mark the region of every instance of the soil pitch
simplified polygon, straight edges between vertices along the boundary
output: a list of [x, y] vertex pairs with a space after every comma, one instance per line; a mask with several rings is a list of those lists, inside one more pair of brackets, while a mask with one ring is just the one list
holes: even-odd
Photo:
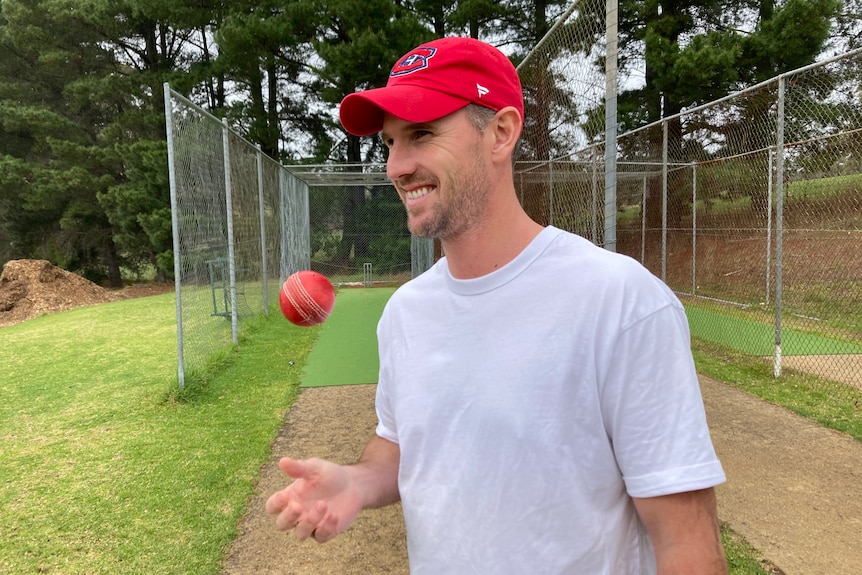
[[[729, 480], [717, 489], [720, 518], [759, 550], [765, 560], [787, 575], [858, 575], [862, 551], [862, 442], [823, 428], [795, 414], [712, 379], [702, 377], [701, 386], [714, 441]], [[399, 507], [364, 511], [349, 530], [330, 543], [301, 542], [275, 529], [272, 517], [265, 514], [264, 505], [269, 495], [289, 483], [277, 467], [277, 458], [286, 454], [299, 458], [318, 456], [344, 463], [354, 461], [375, 428], [374, 385], [304, 389], [287, 416], [285, 424], [273, 447], [273, 460], [262, 469], [259, 485], [225, 563], [223, 575], [356, 575], [408, 573], [404, 527]]]

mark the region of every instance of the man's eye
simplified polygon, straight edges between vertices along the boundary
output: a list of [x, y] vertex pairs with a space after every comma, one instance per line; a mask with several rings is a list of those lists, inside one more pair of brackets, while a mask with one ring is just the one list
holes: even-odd
[[414, 135], [416, 139], [420, 139], [427, 136], [431, 135], [431, 132], [426, 130], [417, 130]]

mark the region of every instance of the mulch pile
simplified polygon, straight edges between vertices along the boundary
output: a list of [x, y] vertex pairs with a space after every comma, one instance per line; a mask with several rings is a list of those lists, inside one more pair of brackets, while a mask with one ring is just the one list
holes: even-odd
[[120, 294], [106, 289], [82, 277], [53, 265], [48, 260], [11, 260], [6, 263], [0, 276], [0, 327], [11, 325], [48, 313], [67, 310], [82, 306], [100, 304], [123, 298]]

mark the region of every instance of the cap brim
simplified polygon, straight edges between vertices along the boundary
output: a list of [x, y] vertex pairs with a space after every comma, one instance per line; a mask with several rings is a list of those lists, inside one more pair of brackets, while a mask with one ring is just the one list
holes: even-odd
[[339, 112], [342, 124], [349, 133], [359, 136], [367, 136], [382, 131], [384, 114], [388, 113], [408, 122], [429, 122], [446, 116], [468, 105], [470, 101], [420, 86], [399, 84], [350, 94], [342, 100]]

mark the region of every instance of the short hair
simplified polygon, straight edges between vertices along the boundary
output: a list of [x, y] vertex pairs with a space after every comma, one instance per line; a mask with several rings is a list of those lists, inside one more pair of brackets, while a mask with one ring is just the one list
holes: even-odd
[[497, 113], [495, 110], [479, 105], [470, 103], [466, 106], [465, 110], [470, 121], [479, 132], [483, 132]]
[[[481, 135], [487, 127], [496, 115], [498, 111], [476, 104], [468, 104], [464, 109], [468, 117], [468, 119]], [[513, 153], [511, 158], [513, 168], [516, 162], [515, 159], [515, 153]]]

